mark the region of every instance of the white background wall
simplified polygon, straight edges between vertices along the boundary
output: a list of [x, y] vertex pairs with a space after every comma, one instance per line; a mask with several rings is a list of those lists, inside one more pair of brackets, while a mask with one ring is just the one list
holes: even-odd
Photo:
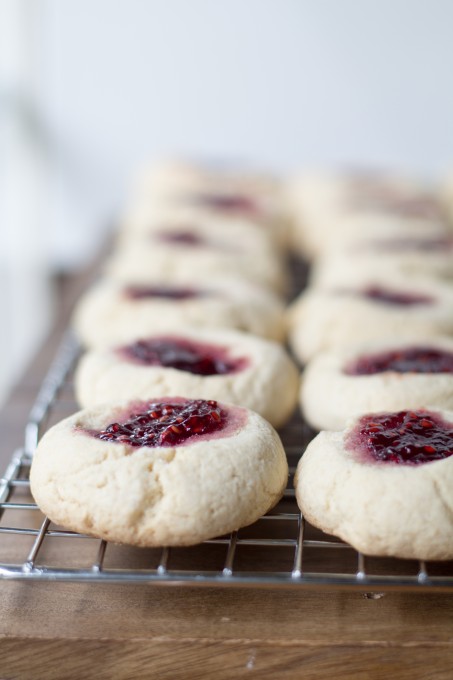
[[[60, 147], [62, 163], [57, 192], [65, 194], [59, 207], [58, 234], [72, 244], [74, 258], [84, 250], [91, 232], [115, 206], [131, 170], [142, 157], [173, 150], [196, 155], [243, 157], [283, 169], [301, 165], [349, 162], [403, 166], [434, 177], [453, 164], [453, 1], [447, 0], [43, 0], [44, 117]], [[60, 257], [72, 257], [61, 246]]]
[[453, 0], [0, 0], [0, 313], [5, 329], [0, 340], [0, 396], [45, 333], [51, 308], [46, 272], [54, 268], [81, 266], [98, 247], [109, 220], [119, 207], [131, 172], [143, 159], [174, 151], [196, 156], [245, 159], [285, 171], [300, 166], [330, 164], [371, 164], [402, 167], [434, 179], [453, 166], [453, 38]]

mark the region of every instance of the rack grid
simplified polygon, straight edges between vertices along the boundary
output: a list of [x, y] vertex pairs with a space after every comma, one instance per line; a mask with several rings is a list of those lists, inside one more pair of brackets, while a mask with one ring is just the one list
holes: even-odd
[[147, 549], [116, 545], [94, 537], [65, 530], [55, 525], [42, 514], [34, 502], [29, 490], [29, 471], [34, 450], [44, 430], [50, 425], [76, 410], [72, 382], [73, 370], [79, 354], [79, 346], [69, 332], [65, 337], [38, 395], [25, 428], [25, 444], [23, 449], [16, 451], [0, 482], [0, 579], [138, 583], [159, 584], [243, 586], [281, 586], [317, 589], [355, 588], [376, 594], [390, 590], [439, 591], [453, 592], [453, 562], [427, 563], [407, 560], [367, 557], [357, 552], [349, 545], [310, 526], [300, 514], [295, 500], [292, 479], [298, 459], [314, 434], [298, 416], [280, 432], [291, 471], [289, 484], [281, 501], [273, 510], [252, 525], [226, 536], [213, 539], [191, 548]]

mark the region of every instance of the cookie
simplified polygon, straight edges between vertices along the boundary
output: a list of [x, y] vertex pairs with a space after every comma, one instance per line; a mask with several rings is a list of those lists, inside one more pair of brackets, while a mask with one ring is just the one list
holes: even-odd
[[151, 234], [168, 230], [175, 231], [186, 231], [198, 228], [203, 236], [207, 233], [212, 237], [217, 237], [227, 241], [229, 246], [238, 247], [243, 241], [246, 246], [248, 242], [257, 247], [264, 243], [266, 248], [271, 247], [275, 252], [280, 253], [287, 248], [287, 223], [277, 221], [275, 225], [261, 220], [256, 220], [256, 216], [225, 211], [208, 209], [195, 205], [158, 200], [151, 203], [145, 202], [134, 203], [126, 211], [120, 222], [120, 244], [125, 242], [138, 235]]
[[292, 240], [294, 249], [310, 259], [318, 256], [331, 246], [332, 242], [339, 243], [347, 236], [370, 232], [377, 222], [403, 225], [407, 220], [416, 226], [420, 221], [421, 226], [443, 219], [442, 211], [437, 197], [413, 180], [393, 174], [351, 172], [353, 173], [307, 173], [294, 178], [289, 185], [289, 202], [292, 207], [293, 223]]
[[449, 279], [453, 278], [453, 234], [434, 234], [430, 237], [420, 236], [395, 235], [391, 238], [379, 238], [362, 240], [348, 247], [339, 248], [335, 251], [330, 250], [315, 261], [312, 267], [309, 280], [310, 285], [328, 287], [339, 286], [358, 281], [360, 276], [364, 280], [383, 271], [393, 271], [396, 275], [403, 276], [407, 274]]
[[429, 406], [453, 410], [453, 338], [432, 337], [424, 339], [420, 337], [410, 343], [394, 339], [341, 349], [333, 349], [320, 353], [309, 362], [304, 371], [300, 395], [300, 403], [305, 419], [313, 428], [323, 430], [342, 430], [349, 420], [361, 414], [389, 410], [395, 411], [422, 408]]
[[221, 217], [214, 219], [203, 213], [191, 211], [174, 209], [160, 211], [158, 207], [142, 209], [138, 207], [126, 213], [120, 222], [120, 229], [117, 240], [117, 247], [121, 247], [132, 240], [141, 239], [148, 239], [148, 244], [160, 240], [182, 238], [180, 234], [190, 235], [192, 239], [200, 240], [219, 248], [242, 250], [271, 251], [279, 256], [281, 252], [277, 248], [269, 230], [263, 228], [255, 222], [241, 218]]
[[211, 224], [214, 231], [220, 225], [227, 229], [228, 224], [246, 223], [254, 226], [256, 231], [261, 233], [277, 248], [281, 250], [286, 248], [288, 243], [288, 228], [286, 215], [281, 211], [250, 201], [249, 204], [245, 198], [233, 197], [183, 197], [177, 200], [165, 198], [161, 198], [149, 202], [145, 201], [133, 203], [126, 211], [126, 216], [122, 221], [124, 227], [134, 228], [135, 230], [142, 229], [142, 225], [151, 224], [159, 222], [163, 225], [169, 222], [189, 225], [199, 223]]
[[278, 502], [286, 485], [288, 472], [284, 449], [274, 429], [258, 415], [240, 407], [201, 400], [192, 401], [179, 398], [160, 399], [151, 401], [113, 404], [79, 412], [50, 429], [40, 441], [33, 460], [30, 476], [32, 494], [40, 508], [54, 522], [66, 528], [112, 541], [140, 546], [178, 546], [191, 545], [227, 533], [254, 522]]
[[348, 542], [356, 549], [368, 555], [377, 555], [426, 560], [444, 560], [453, 558], [453, 411], [418, 410], [365, 415], [351, 423], [346, 430], [339, 432], [321, 432], [308, 446], [298, 465], [295, 481], [297, 501], [306, 519], [315, 526]]
[[77, 400], [82, 407], [89, 407], [116, 399], [144, 399], [174, 394], [192, 398], [213, 399], [246, 407], [259, 413], [275, 427], [280, 427], [288, 420], [295, 408], [299, 386], [299, 377], [297, 368], [286, 352], [279, 344], [236, 331], [220, 330], [183, 329], [170, 336], [154, 334], [125, 346], [88, 352], [81, 360], [76, 372], [75, 385]]
[[253, 282], [280, 293], [284, 293], [287, 283], [287, 277], [282, 258], [269, 246], [260, 248], [243, 243], [233, 246], [229, 241], [213, 236], [202, 236], [190, 230], [153, 234], [147, 238], [130, 241], [114, 253], [107, 262], [105, 269], [106, 275], [118, 281], [145, 285], [157, 281], [173, 282], [176, 276], [196, 281], [208, 277], [235, 277]]
[[215, 278], [203, 284], [193, 284], [182, 281], [172, 284], [155, 285], [144, 287], [123, 285], [104, 279], [86, 293], [79, 302], [74, 313], [73, 326], [82, 343], [88, 346], [109, 346], [128, 342], [152, 333], [174, 330], [187, 325], [193, 325], [200, 328], [234, 328], [247, 331], [273, 340], [282, 340], [285, 334], [284, 311], [281, 301], [269, 291], [239, 280], [221, 280]]
[[287, 204], [280, 183], [273, 178], [261, 174], [209, 172], [187, 168], [182, 173], [154, 171], [150, 173], [144, 172], [133, 194], [128, 212], [143, 215], [150, 219], [171, 219], [175, 218], [195, 221], [199, 218], [212, 221], [232, 219], [241, 219], [262, 226], [278, 244], [287, 245]]
[[392, 255], [396, 257], [403, 255], [405, 251], [414, 257], [424, 249], [432, 256], [440, 251], [440, 243], [444, 241], [448, 248], [452, 233], [445, 216], [434, 219], [414, 216], [359, 214], [338, 218], [335, 222], [335, 229], [331, 230], [324, 240], [322, 246], [318, 250], [316, 261], [325, 256], [331, 256], [346, 251], [350, 253], [360, 251], [365, 255], [374, 253], [383, 257]]
[[303, 363], [309, 360], [317, 353], [325, 349], [346, 347], [351, 343], [361, 343], [383, 338], [410, 340], [442, 334], [448, 335], [453, 334], [453, 289], [445, 283], [419, 277], [398, 278], [382, 270], [380, 277], [371, 277], [355, 286], [351, 285], [331, 289], [313, 288], [306, 291], [291, 306], [288, 315], [289, 336], [291, 346], [297, 358]]
[[453, 227], [453, 173], [450, 172], [448, 176], [442, 181], [439, 191], [439, 199], [444, 207], [446, 213], [448, 217], [450, 227]]
[[280, 181], [272, 174], [228, 162], [207, 162], [178, 158], [167, 158], [153, 163], [143, 167], [135, 182], [135, 195], [153, 198], [164, 196], [172, 196], [184, 193], [193, 193], [203, 191], [211, 192], [216, 191], [245, 192], [251, 195], [266, 195], [278, 193], [281, 188]]

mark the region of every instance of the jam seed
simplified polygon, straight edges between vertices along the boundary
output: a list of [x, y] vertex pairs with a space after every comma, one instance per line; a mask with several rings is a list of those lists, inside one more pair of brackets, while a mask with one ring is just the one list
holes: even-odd
[[[395, 413], [385, 413], [378, 416], [363, 416], [359, 422], [358, 427], [349, 434], [349, 440], [354, 448], [358, 447], [379, 461], [389, 461], [398, 464], [418, 465], [443, 459], [453, 455], [453, 424], [443, 420], [438, 414], [422, 410], [417, 412], [412, 412], [403, 411]], [[376, 422], [381, 423], [381, 431], [373, 433], [368, 431], [368, 424], [374, 426]], [[369, 417], [370, 423], [366, 422]]]
[[[211, 400], [212, 407], [204, 400], [187, 400], [180, 403], [150, 403], [147, 410], [143, 413], [133, 413], [128, 421], [121, 423], [115, 423], [94, 435], [106, 441], [115, 441], [133, 446], [149, 446], [162, 445], [178, 445], [188, 438], [198, 434], [210, 434], [224, 427], [226, 420], [226, 416], [215, 401]], [[214, 411], [214, 418], [210, 417]], [[158, 415], [153, 419], [153, 414]]]

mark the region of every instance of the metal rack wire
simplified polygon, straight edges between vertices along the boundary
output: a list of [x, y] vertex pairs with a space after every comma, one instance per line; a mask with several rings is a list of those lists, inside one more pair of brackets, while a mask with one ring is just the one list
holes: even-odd
[[65, 530], [44, 517], [34, 502], [29, 489], [29, 471], [34, 449], [45, 427], [76, 410], [72, 386], [72, 373], [79, 351], [75, 339], [67, 335], [38, 395], [25, 428], [25, 447], [15, 453], [0, 483], [0, 579], [100, 582], [138, 582], [158, 584], [245, 586], [279, 586], [315, 588], [357, 588], [365, 592], [409, 589], [424, 592], [434, 589], [453, 592], [453, 563], [428, 563], [404, 560], [365, 557], [346, 544], [311, 527], [299, 513], [291, 484], [298, 458], [313, 435], [298, 416], [281, 433], [290, 465], [290, 483], [281, 502], [269, 513], [253, 525], [230, 535], [207, 541], [194, 548], [162, 549], [141, 549], [111, 544], [99, 539]]

